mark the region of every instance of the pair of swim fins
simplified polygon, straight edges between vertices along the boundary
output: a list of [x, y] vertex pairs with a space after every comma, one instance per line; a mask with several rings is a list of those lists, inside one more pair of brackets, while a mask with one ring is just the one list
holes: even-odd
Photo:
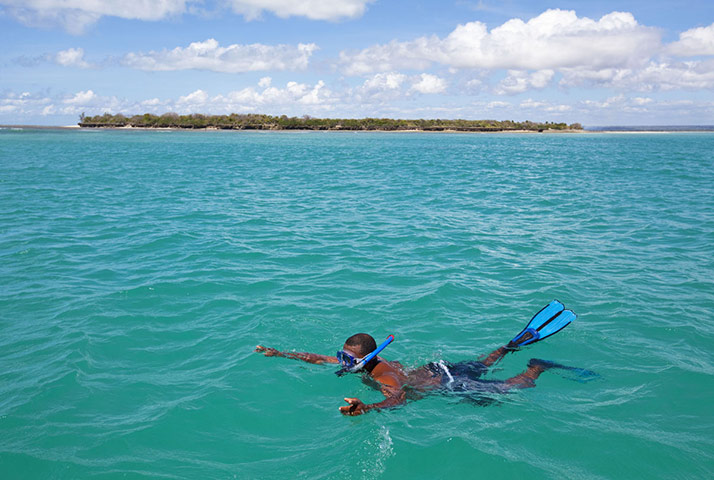
[[513, 350], [542, 340], [558, 332], [567, 326], [576, 318], [576, 314], [570, 310], [565, 309], [564, 305], [557, 300], [553, 300], [536, 314], [533, 317], [526, 327], [507, 344], [506, 348]]

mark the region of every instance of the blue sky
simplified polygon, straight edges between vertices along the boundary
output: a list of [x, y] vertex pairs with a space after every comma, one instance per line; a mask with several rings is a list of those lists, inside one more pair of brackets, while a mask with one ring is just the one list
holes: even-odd
[[586, 125], [669, 125], [714, 124], [714, 1], [613, 1], [461, 0], [457, 1], [345, 0], [0, 0], [0, 95], [0, 123], [60, 125], [76, 124], [79, 114], [124, 113], [257, 113], [335, 117], [450, 118], [580, 122]]

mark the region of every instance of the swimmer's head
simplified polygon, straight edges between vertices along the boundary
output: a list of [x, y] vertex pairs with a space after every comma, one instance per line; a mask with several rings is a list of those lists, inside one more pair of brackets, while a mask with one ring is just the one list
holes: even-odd
[[358, 333], [348, 338], [345, 342], [344, 349], [351, 351], [360, 357], [363, 357], [374, 351], [377, 347], [376, 342], [371, 335], [363, 333]]
[[[342, 350], [337, 352], [337, 358], [342, 368], [335, 373], [339, 376], [349, 372], [355, 372], [365, 368], [369, 371], [378, 363], [376, 356], [377, 349], [376, 342], [369, 334], [360, 333], [352, 336], [347, 339]], [[376, 355], [370, 355], [373, 351]], [[363, 361], [368, 358], [367, 362]]]
[[336, 356], [338, 361], [343, 367], [335, 373], [339, 376], [349, 372], [355, 372], [365, 368], [369, 373], [379, 363], [378, 354], [390, 343], [394, 340], [394, 336], [390, 334], [387, 338], [380, 346], [377, 346], [374, 338], [367, 334], [361, 333], [352, 336], [346, 340], [342, 350], [337, 352]]

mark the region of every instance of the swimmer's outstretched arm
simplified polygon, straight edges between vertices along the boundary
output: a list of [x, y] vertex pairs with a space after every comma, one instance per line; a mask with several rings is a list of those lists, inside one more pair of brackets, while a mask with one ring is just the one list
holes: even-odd
[[366, 404], [357, 398], [343, 398], [349, 404], [338, 408], [343, 415], [354, 416], [363, 414], [371, 410], [377, 410], [394, 407], [406, 403], [406, 394], [399, 384], [395, 382], [380, 380], [382, 383], [381, 391], [385, 397], [384, 401], [372, 404]]
[[277, 356], [300, 360], [309, 363], [315, 364], [330, 363], [334, 364], [338, 363], [337, 357], [304, 352], [281, 352], [276, 349], [259, 345], [255, 348], [255, 352], [262, 353], [266, 356]]

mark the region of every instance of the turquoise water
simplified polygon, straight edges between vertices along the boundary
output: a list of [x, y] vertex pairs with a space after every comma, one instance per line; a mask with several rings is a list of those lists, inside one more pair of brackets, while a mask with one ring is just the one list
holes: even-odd
[[[714, 134], [459, 135], [455, 134], [165, 132], [1, 130], [0, 145], [0, 479], [150, 478], [201, 479], [584, 478], [712, 478], [714, 463]], [[542, 358], [595, 370], [602, 378], [581, 384], [546, 371], [535, 388], [500, 397], [496, 406], [480, 407], [455, 396], [434, 395], [392, 410], [347, 419], [337, 411], [347, 396], [374, 403], [382, 398], [355, 375], [337, 378], [331, 368], [253, 354], [257, 343], [288, 350], [333, 354], [348, 336], [359, 331], [396, 338], [383, 355], [411, 366], [442, 359], [454, 362], [472, 359], [508, 341], [538, 309], [556, 297], [579, 314], [577, 321], [557, 335], [506, 358], [488, 378], [505, 378], [523, 370], [529, 358]]]

